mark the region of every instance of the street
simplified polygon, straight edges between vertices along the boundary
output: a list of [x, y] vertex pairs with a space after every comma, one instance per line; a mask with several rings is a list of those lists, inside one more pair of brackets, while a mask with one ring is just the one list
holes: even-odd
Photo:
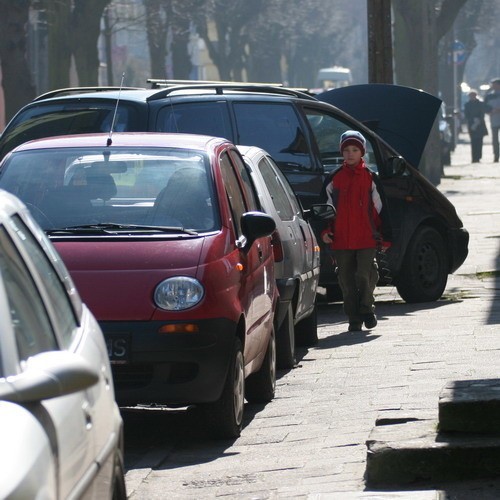
[[[268, 405], [247, 405], [242, 436], [234, 441], [214, 441], [205, 434], [195, 411], [124, 410], [127, 481], [128, 494], [131, 499], [192, 499], [221, 497], [262, 499], [275, 498], [382, 498], [374, 492], [365, 491], [366, 441], [377, 419], [383, 416], [422, 414], [437, 418], [439, 393], [448, 381], [498, 377], [500, 341], [499, 263], [500, 213], [500, 166], [491, 162], [491, 143], [484, 146], [483, 163], [470, 165], [470, 145], [460, 143], [452, 156], [452, 165], [447, 167], [439, 188], [455, 206], [471, 236], [468, 259], [449, 280], [445, 295], [436, 303], [406, 304], [400, 299], [394, 287], [377, 288], [377, 313], [380, 322], [374, 331], [348, 332], [340, 303], [320, 304], [318, 314], [319, 344], [314, 348], [298, 350], [296, 369], [278, 373], [276, 398]], [[493, 481], [437, 485], [416, 492], [407, 487], [397, 488], [390, 498], [499, 498], [500, 487]]]

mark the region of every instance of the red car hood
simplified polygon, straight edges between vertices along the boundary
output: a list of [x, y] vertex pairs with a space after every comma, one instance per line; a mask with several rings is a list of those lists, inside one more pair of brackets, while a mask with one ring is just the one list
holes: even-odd
[[156, 308], [153, 301], [153, 295], [156, 285], [168, 276], [179, 275], [196, 276], [200, 256], [204, 245], [205, 236], [181, 240], [129, 241], [74, 241], [54, 242], [74, 281], [82, 298], [98, 320], [133, 321], [143, 321], [150, 320]]

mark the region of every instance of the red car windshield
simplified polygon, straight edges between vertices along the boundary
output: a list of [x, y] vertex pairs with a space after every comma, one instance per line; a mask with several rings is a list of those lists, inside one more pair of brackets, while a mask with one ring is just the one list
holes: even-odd
[[45, 231], [88, 226], [109, 228], [113, 226], [162, 227], [180, 228], [200, 232], [212, 231], [219, 227], [219, 219], [214, 200], [213, 180], [207, 156], [197, 151], [163, 148], [110, 148], [79, 148], [57, 148], [19, 152], [12, 155], [3, 166], [0, 178], [0, 187], [18, 196], [27, 206]]

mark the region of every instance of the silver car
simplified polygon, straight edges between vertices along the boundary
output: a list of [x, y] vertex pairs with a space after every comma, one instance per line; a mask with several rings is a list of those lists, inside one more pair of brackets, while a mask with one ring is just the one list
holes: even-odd
[[93, 316], [82, 302], [66, 269], [52, 245], [21, 202], [11, 194], [0, 190], [0, 440], [0, 469], [2, 473], [0, 484], [0, 497], [9, 499], [126, 498], [123, 461], [123, 424], [115, 399], [108, 354], [101, 330]]
[[277, 333], [276, 338], [277, 362], [278, 368], [292, 368], [295, 361], [295, 344], [309, 346], [317, 343], [316, 295], [320, 269], [320, 250], [310, 221], [327, 219], [335, 215], [332, 205], [322, 204], [313, 205], [307, 210], [303, 210], [288, 180], [268, 153], [259, 147], [238, 146], [247, 167], [263, 211], [272, 216], [276, 223], [276, 230], [273, 234], [273, 248], [275, 264], [275, 274], [280, 295], [276, 316]]

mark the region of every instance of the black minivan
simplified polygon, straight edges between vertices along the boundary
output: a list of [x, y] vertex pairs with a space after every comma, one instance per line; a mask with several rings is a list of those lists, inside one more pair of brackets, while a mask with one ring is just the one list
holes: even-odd
[[[352, 109], [355, 102], [369, 99], [371, 85], [332, 90], [328, 94], [342, 90], [334, 100], [335, 106], [301, 91], [278, 86], [258, 84], [185, 82], [181, 83], [155, 82], [152, 86], [165, 85], [154, 89], [82, 88], [62, 89], [42, 95], [21, 109], [7, 126], [0, 138], [0, 159], [18, 145], [27, 141], [48, 136], [119, 131], [187, 132], [223, 137], [239, 145], [259, 146], [270, 154], [287, 177], [305, 208], [320, 200], [324, 182], [328, 174], [340, 166], [342, 159], [338, 145], [341, 134], [349, 129], [359, 130], [367, 139], [365, 161], [379, 176], [384, 189], [393, 238], [392, 245], [383, 257], [379, 285], [395, 285], [402, 298], [408, 302], [434, 301], [440, 298], [446, 286], [448, 275], [460, 267], [467, 255], [469, 236], [450, 201], [415, 168], [419, 159], [440, 104], [440, 100], [414, 89], [407, 89], [415, 108], [425, 111], [425, 119], [412, 123], [413, 131], [408, 150], [399, 130], [385, 135], [379, 121], [378, 134], [373, 131], [375, 120], [370, 120], [370, 127], [343, 111], [342, 98]], [[329, 299], [339, 295], [333, 262], [328, 249], [322, 247], [320, 285], [326, 289]], [[399, 96], [384, 109], [395, 117], [399, 115]], [[367, 110], [384, 108], [377, 96]], [[394, 91], [396, 96], [402, 87], [392, 86]], [[426, 99], [425, 106], [419, 104], [419, 99]]]

